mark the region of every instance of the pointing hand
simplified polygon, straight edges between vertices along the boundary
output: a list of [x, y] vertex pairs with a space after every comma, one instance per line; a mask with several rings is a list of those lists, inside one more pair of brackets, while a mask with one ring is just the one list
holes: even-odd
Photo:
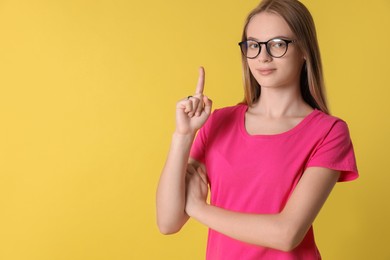
[[176, 133], [183, 134], [195, 134], [198, 129], [202, 127], [207, 120], [211, 112], [212, 105], [212, 101], [203, 95], [205, 79], [205, 72], [203, 67], [200, 67], [199, 71], [199, 75], [198, 82], [196, 87], [195, 94], [179, 101], [176, 107]]

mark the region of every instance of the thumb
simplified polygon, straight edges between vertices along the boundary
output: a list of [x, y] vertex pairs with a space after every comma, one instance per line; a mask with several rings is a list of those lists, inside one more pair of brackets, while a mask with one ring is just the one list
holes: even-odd
[[206, 96], [204, 96], [203, 99], [205, 105], [204, 109], [207, 114], [210, 114], [212, 109], [212, 100], [211, 100]]

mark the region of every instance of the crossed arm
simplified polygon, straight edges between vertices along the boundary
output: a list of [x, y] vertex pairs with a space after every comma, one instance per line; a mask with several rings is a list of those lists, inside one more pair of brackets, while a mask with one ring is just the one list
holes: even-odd
[[191, 174], [191, 179], [188, 184], [187, 191], [186, 211], [188, 215], [202, 223], [210, 228], [233, 238], [244, 242], [285, 251], [290, 251], [299, 245], [322, 207], [339, 177], [340, 173], [336, 171], [319, 167], [313, 167], [306, 170], [283, 210], [278, 214], [247, 214], [230, 211], [213, 206], [206, 203], [206, 199], [207, 193], [204, 192], [205, 178], [203, 170], [198, 170], [198, 174]]
[[[306, 170], [296, 187], [283, 210], [277, 214], [249, 214], [230, 211], [206, 203], [208, 188], [204, 165], [191, 159], [187, 162], [193, 137], [179, 136], [174, 136], [168, 158], [161, 177], [157, 193], [157, 220], [160, 231], [164, 234], [170, 234], [178, 232], [185, 223], [191, 217], [210, 228], [235, 239], [248, 243], [285, 251], [289, 251], [295, 248], [301, 242], [329, 195], [340, 175], [339, 171], [318, 167], [311, 167]], [[183, 152], [183, 146], [189, 148]]]

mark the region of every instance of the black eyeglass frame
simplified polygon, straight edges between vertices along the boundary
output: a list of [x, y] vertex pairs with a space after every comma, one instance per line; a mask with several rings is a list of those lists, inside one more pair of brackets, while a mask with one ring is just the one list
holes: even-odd
[[[261, 52], [261, 46], [262, 44], [265, 45], [265, 48], [268, 54], [269, 55], [274, 58], [280, 58], [284, 56], [287, 52], [289, 43], [293, 43], [297, 41], [295, 40], [290, 40], [279, 38], [273, 38], [265, 42], [259, 42], [255, 40], [252, 39], [243, 41], [238, 43], [238, 44], [240, 47], [242, 53], [246, 58], [251, 59], [255, 59]], [[275, 56], [271, 54], [268, 45], [268, 43], [275, 40], [279, 40], [282, 41], [286, 43], [286, 48], [285, 52], [281, 55], [279, 56]], [[249, 41], [256, 42], [259, 46], [259, 50], [257, 54], [253, 57], [247, 57], [247, 56], [244, 52], [242, 45], [247, 43]]]

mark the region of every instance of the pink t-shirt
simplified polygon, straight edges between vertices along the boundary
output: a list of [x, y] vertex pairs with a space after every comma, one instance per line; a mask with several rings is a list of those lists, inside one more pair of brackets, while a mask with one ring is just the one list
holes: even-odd
[[[192, 147], [190, 156], [206, 165], [211, 188], [211, 204], [228, 210], [246, 213], [269, 214], [281, 212], [288, 199], [306, 168], [314, 166], [323, 167], [341, 171], [340, 181], [348, 181], [358, 178], [358, 173], [353, 148], [346, 123], [338, 118], [328, 115], [318, 110], [313, 111], [291, 130], [280, 134], [270, 135], [249, 135], [246, 130], [244, 122], [247, 105], [238, 105], [231, 107], [215, 110], [206, 123], [199, 131]], [[311, 226], [301, 244], [290, 252], [286, 252], [245, 243], [236, 240], [210, 229], [208, 238], [207, 259], [212, 260], [247, 260], [251, 259], [290, 260], [316, 260], [321, 259], [314, 240], [313, 230]]]

